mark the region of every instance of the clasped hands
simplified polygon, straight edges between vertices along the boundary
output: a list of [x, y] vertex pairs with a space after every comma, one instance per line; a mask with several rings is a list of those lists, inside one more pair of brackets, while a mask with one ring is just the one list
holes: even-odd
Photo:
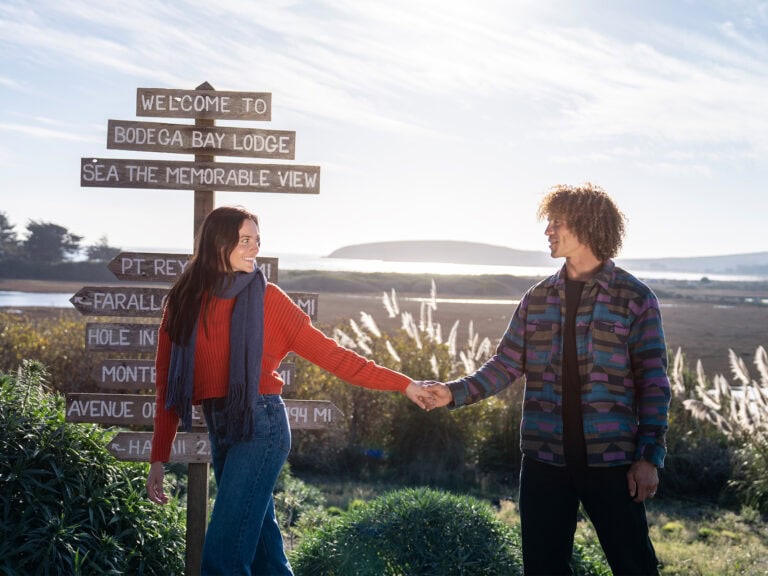
[[431, 381], [411, 381], [404, 392], [408, 398], [421, 408], [427, 411], [448, 405], [453, 401], [452, 393], [449, 387], [443, 383], [429, 380]]

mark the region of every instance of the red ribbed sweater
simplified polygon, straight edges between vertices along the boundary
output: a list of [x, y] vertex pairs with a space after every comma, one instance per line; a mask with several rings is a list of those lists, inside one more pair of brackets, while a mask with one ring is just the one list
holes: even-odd
[[[264, 341], [259, 390], [261, 394], [281, 394], [283, 383], [276, 370], [287, 353], [292, 351], [349, 383], [373, 389], [403, 391], [411, 381], [408, 377], [379, 365], [343, 347], [313, 326], [309, 317], [276, 285], [268, 282], [264, 302]], [[211, 297], [205, 330], [202, 325], [198, 328], [195, 353], [193, 404], [198, 404], [206, 398], [226, 397], [228, 389], [230, 344], [229, 339], [231, 314], [236, 300]], [[150, 460], [168, 462], [179, 421], [175, 412], [165, 408], [168, 371], [170, 361], [171, 343], [166, 328], [165, 314], [160, 326], [156, 359], [156, 410]]]

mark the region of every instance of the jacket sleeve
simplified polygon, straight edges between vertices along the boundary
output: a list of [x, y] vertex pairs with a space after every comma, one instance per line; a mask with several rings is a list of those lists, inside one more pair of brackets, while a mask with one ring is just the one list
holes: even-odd
[[636, 458], [646, 460], [661, 468], [666, 454], [666, 434], [668, 427], [668, 415], [671, 396], [670, 386], [667, 374], [667, 352], [658, 301], [652, 294], [647, 299], [642, 310], [638, 315], [630, 331], [629, 346], [636, 398], [638, 423]]
[[505, 332], [497, 347], [494, 356], [487, 361], [474, 373], [463, 378], [447, 383], [453, 395], [453, 405], [449, 408], [454, 408], [474, 403], [491, 396], [497, 394], [512, 384], [523, 375], [526, 343], [525, 334], [526, 313], [530, 292], [529, 290], [520, 301]]

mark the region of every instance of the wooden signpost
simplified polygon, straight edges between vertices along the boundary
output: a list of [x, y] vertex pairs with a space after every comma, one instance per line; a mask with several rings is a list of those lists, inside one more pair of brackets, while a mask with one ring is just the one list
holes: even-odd
[[292, 160], [295, 156], [295, 132], [225, 127], [198, 127], [186, 124], [173, 124], [108, 120], [107, 149], [114, 149], [192, 154], [204, 153], [240, 157], [255, 157]]
[[[85, 286], [70, 298], [70, 302], [81, 314], [89, 316], [151, 317], [162, 317], [164, 299], [168, 292], [168, 288], [162, 288], [99, 286]], [[315, 321], [317, 317], [317, 299], [318, 295], [314, 293], [295, 292], [287, 294], [298, 306]]]
[[[98, 364], [93, 370], [92, 375], [95, 381], [99, 383], [101, 389], [130, 391], [137, 390], [147, 390], [155, 387], [155, 365], [154, 360], [132, 359], [107, 359]], [[277, 369], [280, 377], [286, 387], [291, 387], [295, 376], [295, 364], [284, 360]]]
[[[191, 255], [170, 253], [166, 254], [151, 253], [121, 252], [108, 263], [107, 267], [118, 279], [127, 281], [166, 282], [170, 283], [174, 282], [187, 266]], [[257, 257], [257, 265], [262, 271], [268, 281], [277, 284], [278, 280], [277, 258]]]
[[259, 164], [167, 161], [159, 160], [121, 160], [105, 158], [82, 158], [81, 163], [81, 187], [134, 188], [188, 190], [211, 190], [245, 192], [270, 192], [319, 194], [319, 168], [311, 166], [295, 166]]
[[[72, 393], [66, 396], [66, 420], [72, 422], [101, 423], [122, 426], [151, 426], [155, 415], [155, 400], [153, 395], [139, 394], [106, 394]], [[337, 422], [343, 415], [339, 409], [329, 401], [285, 399], [286, 410], [291, 428], [300, 430], [325, 428]], [[192, 420], [194, 426], [204, 427], [205, 423], [199, 410], [195, 407]]]
[[[97, 158], [81, 158], [80, 179], [82, 187], [194, 190], [194, 233], [214, 206], [214, 191], [319, 194], [320, 167], [307, 165], [215, 162], [215, 156], [294, 160], [296, 132], [215, 126], [215, 119], [271, 121], [271, 93], [216, 91], [206, 82], [194, 90], [137, 88], [136, 116], [194, 119], [194, 124], [108, 120], [107, 149], [194, 155], [194, 161]], [[95, 368], [94, 377], [102, 389], [124, 392], [153, 392], [155, 384], [154, 360], [145, 357], [157, 350], [158, 321], [140, 324], [137, 319], [161, 317], [168, 287], [131, 286], [85, 286], [72, 296], [71, 303], [83, 316], [114, 317], [123, 321], [86, 323], [86, 349], [92, 352], [144, 353], [144, 359], [106, 358]], [[187, 527], [185, 575], [198, 575], [208, 515], [208, 486], [210, 451], [204, 420], [195, 408], [192, 433], [178, 433], [172, 449], [171, 461], [188, 463]], [[156, 408], [154, 394], [107, 393], [103, 394], [67, 394], [66, 420], [135, 428], [151, 426]], [[119, 280], [137, 283], [174, 282], [189, 263], [190, 255], [122, 252], [107, 265]], [[330, 401], [285, 400], [290, 426], [296, 429], [315, 429], [330, 426], [344, 416]], [[145, 431], [118, 432], [106, 448], [120, 460], [149, 462], [152, 432]], [[313, 319], [317, 319], [317, 293], [288, 293], [292, 300]], [[269, 282], [277, 283], [278, 269], [277, 258], [257, 258]], [[278, 368], [286, 387], [293, 381], [296, 366], [286, 361]]]

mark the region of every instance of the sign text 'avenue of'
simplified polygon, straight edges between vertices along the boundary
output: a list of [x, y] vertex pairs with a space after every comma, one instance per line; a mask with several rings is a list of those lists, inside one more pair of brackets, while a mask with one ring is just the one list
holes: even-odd
[[[71, 393], [66, 395], [66, 420], [71, 422], [94, 423], [102, 423], [123, 426], [152, 426], [156, 408], [154, 395], [136, 394], [111, 394]], [[343, 414], [332, 402], [321, 400], [304, 400], [284, 399], [289, 422], [293, 429], [313, 429], [324, 428], [339, 421]], [[192, 422], [193, 426], [205, 426], [201, 410], [194, 406]]]

